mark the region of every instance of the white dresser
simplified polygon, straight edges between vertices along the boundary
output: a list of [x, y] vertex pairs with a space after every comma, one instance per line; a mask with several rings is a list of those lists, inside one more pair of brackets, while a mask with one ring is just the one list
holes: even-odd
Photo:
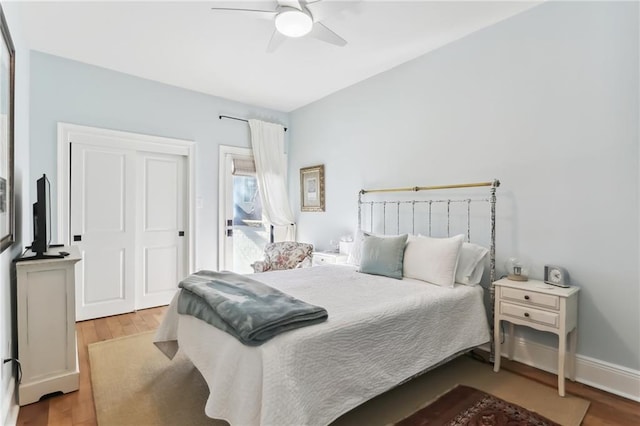
[[[19, 405], [25, 405], [39, 400], [42, 396], [57, 392], [67, 393], [78, 389], [79, 377], [75, 323], [75, 264], [82, 259], [76, 246], [52, 248], [47, 254], [55, 255], [62, 251], [70, 254], [64, 258], [23, 261], [16, 263], [17, 285], [17, 313], [18, 357], [22, 370], [22, 379], [18, 389]], [[30, 251], [24, 257], [34, 255]]]
[[[509, 322], [509, 337], [507, 353], [509, 359], [513, 359], [514, 324], [526, 326], [539, 330], [553, 333], [559, 336], [558, 359], [558, 391], [561, 397], [565, 395], [565, 358], [568, 351], [568, 375], [571, 380], [575, 380], [575, 352], [577, 341], [578, 287], [573, 286], [566, 288], [557, 287], [540, 281], [532, 280], [525, 282], [511, 281], [507, 279], [502, 279], [494, 282], [495, 290], [494, 336], [496, 348], [496, 355], [494, 361], [494, 371], [499, 371], [501, 350], [500, 337], [500, 327], [501, 321]], [[569, 338], [569, 344], [567, 348], [567, 338]]]

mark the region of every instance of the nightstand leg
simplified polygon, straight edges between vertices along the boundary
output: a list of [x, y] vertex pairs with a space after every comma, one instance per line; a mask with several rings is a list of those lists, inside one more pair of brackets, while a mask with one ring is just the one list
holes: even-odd
[[509, 332], [508, 351], [508, 359], [513, 360], [514, 358], [514, 351], [515, 331], [515, 327], [513, 323], [509, 323], [509, 329], [508, 334]]
[[577, 327], [572, 330], [570, 334], [569, 347], [569, 377], [571, 381], [575, 381], [576, 359], [575, 355], [577, 347]]
[[494, 372], [498, 372], [500, 370], [501, 354], [501, 350], [500, 327], [500, 321], [497, 317], [494, 324], [494, 344], [495, 348], [494, 349]]
[[558, 361], [558, 391], [560, 396], [565, 397], [565, 361], [566, 347], [567, 335], [562, 332], [559, 336]]

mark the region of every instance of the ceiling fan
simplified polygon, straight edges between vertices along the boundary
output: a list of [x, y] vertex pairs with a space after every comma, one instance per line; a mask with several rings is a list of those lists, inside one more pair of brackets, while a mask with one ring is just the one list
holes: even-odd
[[267, 47], [267, 52], [274, 52], [287, 37], [295, 38], [308, 35], [324, 42], [339, 46], [345, 46], [348, 42], [320, 22], [329, 16], [351, 6], [358, 1], [296, 0], [276, 0], [269, 2], [273, 7], [269, 9], [249, 9], [235, 8], [213, 7], [212, 10], [244, 13], [255, 17], [274, 21], [275, 28]]

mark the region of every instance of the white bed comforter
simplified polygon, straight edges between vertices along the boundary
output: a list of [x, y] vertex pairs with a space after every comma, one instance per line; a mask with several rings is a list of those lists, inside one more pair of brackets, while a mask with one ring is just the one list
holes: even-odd
[[177, 314], [175, 297], [155, 337], [155, 343], [171, 358], [176, 351], [175, 340], [207, 381], [210, 393], [204, 412], [210, 417], [227, 420], [232, 425], [325, 425], [355, 407], [420, 372], [461, 351], [488, 342], [489, 335], [481, 288], [458, 285], [450, 289], [411, 279], [398, 280], [359, 273], [353, 267], [337, 265], [263, 273], [254, 278], [306, 302], [326, 308], [329, 314], [327, 322], [284, 333], [257, 347], [245, 346], [231, 336], [194, 317]]

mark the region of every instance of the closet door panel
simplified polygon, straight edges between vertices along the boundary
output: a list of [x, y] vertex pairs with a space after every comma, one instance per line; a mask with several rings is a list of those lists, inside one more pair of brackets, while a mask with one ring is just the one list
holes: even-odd
[[136, 308], [140, 309], [169, 303], [175, 294], [179, 281], [183, 279], [186, 272], [185, 220], [184, 209], [186, 198], [185, 158], [177, 155], [140, 152], [138, 156], [138, 191], [141, 204], [138, 213], [138, 251], [140, 268], [138, 278], [141, 285], [137, 287]]
[[135, 260], [135, 151], [95, 146], [86, 144], [74, 143], [72, 147], [71, 194], [70, 217], [71, 242], [79, 247], [83, 260], [76, 266], [79, 270], [76, 285], [76, 319], [81, 320], [134, 311]]

